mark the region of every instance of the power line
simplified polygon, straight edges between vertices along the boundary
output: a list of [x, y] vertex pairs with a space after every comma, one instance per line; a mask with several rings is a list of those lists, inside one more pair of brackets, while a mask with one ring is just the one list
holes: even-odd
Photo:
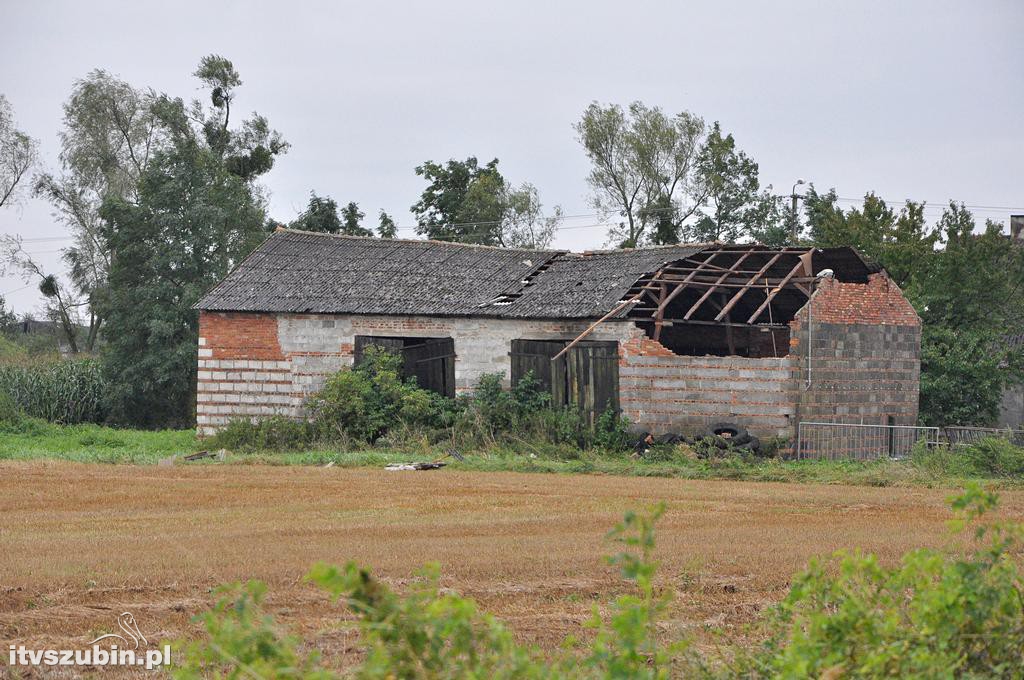
[[29, 284], [13, 290], [0, 293], [0, 296], [5, 296], [24, 290], [33, 286], [35, 284]]

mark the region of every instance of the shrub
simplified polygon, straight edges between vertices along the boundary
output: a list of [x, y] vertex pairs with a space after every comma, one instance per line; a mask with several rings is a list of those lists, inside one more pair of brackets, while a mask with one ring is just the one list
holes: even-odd
[[[199, 680], [212, 676], [237, 678], [329, 678], [335, 676], [318, 668], [319, 657], [318, 653], [303, 654], [299, 649], [299, 639], [281, 633], [268, 615], [264, 615], [262, 609], [266, 588], [262, 583], [251, 581], [246, 584], [236, 583], [223, 586], [216, 591], [220, 598], [213, 609], [199, 617], [210, 642], [195, 642], [182, 646], [180, 663], [172, 670], [173, 677], [185, 680]], [[219, 670], [233, 670], [225, 676], [213, 673]]]
[[280, 416], [275, 416], [265, 419], [252, 421], [248, 420], [233, 420], [209, 440], [209, 445], [213, 448], [223, 448], [231, 450], [299, 450], [307, 448], [316, 441], [316, 426], [308, 421], [291, 419]]
[[418, 387], [414, 380], [402, 380], [401, 375], [402, 358], [372, 345], [367, 349], [362, 362], [350, 370], [343, 370], [328, 379], [323, 389], [311, 398], [308, 403], [315, 423], [322, 435], [328, 438], [345, 437], [361, 441], [374, 442], [398, 423], [427, 425], [441, 416], [444, 410], [444, 398]]
[[[1021, 677], [1020, 651], [1024, 645], [1024, 599], [1020, 595], [1024, 582], [1019, 557], [1021, 526], [994, 523], [976, 528], [975, 537], [988, 542], [961, 559], [930, 549], [912, 551], [895, 567], [884, 567], [872, 555], [838, 552], [831, 565], [814, 560], [808, 570], [796, 578], [787, 597], [766, 620], [768, 627], [778, 631], [759, 651], [743, 658], [736, 668], [741, 676], [755, 677]], [[961, 530], [996, 505], [996, 497], [974, 485], [951, 501]]]
[[911, 452], [911, 461], [919, 468], [938, 476], [977, 477], [1015, 477], [1024, 475], [1024, 448], [1016, 446], [1005, 438], [989, 437], [972, 444], [951, 446], [941, 445], [929, 445], [922, 441], [915, 444]]
[[107, 385], [98, 362], [92, 359], [82, 360], [0, 365], [0, 392], [7, 394], [25, 415], [60, 424], [100, 423], [105, 420], [107, 412], [106, 405]]
[[629, 431], [630, 422], [624, 417], [620, 416], [613, 410], [609, 408], [598, 417], [591, 442], [593, 446], [616, 451], [628, 449], [635, 438]]

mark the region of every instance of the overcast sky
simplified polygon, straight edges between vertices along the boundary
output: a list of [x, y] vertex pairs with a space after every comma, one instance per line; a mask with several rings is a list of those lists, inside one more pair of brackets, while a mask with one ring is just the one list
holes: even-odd
[[[311, 189], [344, 202], [356, 200], [374, 225], [379, 208], [386, 209], [403, 228], [414, 224], [408, 209], [425, 185], [412, 169], [426, 159], [497, 158], [508, 181], [535, 183], [547, 208], [558, 203], [569, 216], [555, 244], [575, 250], [603, 246], [606, 232], [588, 204], [587, 161], [571, 127], [591, 100], [626, 104], [635, 99], [675, 112], [685, 109], [720, 123], [761, 166], [761, 182], [786, 195], [798, 177], [853, 199], [872, 189], [887, 200], [928, 200], [931, 219], [950, 198], [976, 206], [975, 215], [1005, 221], [1009, 212], [1024, 212], [1024, 3], [1019, 0], [836, 2], [637, 2], [581, 0], [576, 2], [270, 2], [5, 1], [0, 24], [0, 92], [8, 97], [21, 128], [40, 140], [46, 166], [56, 169], [62, 106], [75, 80], [95, 68], [104, 68], [134, 84], [189, 98], [200, 94], [192, 73], [203, 54], [220, 53], [233, 61], [245, 82], [236, 99], [237, 110], [261, 112], [293, 145], [265, 178], [273, 218], [288, 222], [303, 208]], [[31, 199], [18, 209], [0, 209], [0, 231], [36, 238], [66, 235], [46, 204]], [[0, 291], [18, 312], [35, 309], [40, 296], [15, 276], [0, 279]], [[58, 266], [58, 240], [30, 248], [43, 261]]]

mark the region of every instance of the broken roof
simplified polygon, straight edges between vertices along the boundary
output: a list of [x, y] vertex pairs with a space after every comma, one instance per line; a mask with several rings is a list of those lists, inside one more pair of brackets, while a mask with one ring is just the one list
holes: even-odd
[[[394, 240], [334, 235], [279, 229], [202, 298], [196, 308], [211, 311], [229, 311], [446, 316], [480, 316], [514, 318], [597, 318], [612, 310], [640, 281], [668, 264], [720, 246], [692, 244], [577, 254], [556, 250], [522, 250], [423, 240]], [[867, 266], [854, 254], [865, 277]]]

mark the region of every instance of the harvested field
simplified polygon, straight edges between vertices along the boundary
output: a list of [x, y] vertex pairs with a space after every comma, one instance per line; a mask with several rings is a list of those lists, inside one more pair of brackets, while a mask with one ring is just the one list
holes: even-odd
[[[0, 464], [4, 490], [0, 510], [0, 640], [32, 647], [76, 646], [112, 628], [116, 614], [131, 610], [149, 641], [164, 641], [198, 631], [191, 617], [212, 603], [211, 588], [225, 582], [255, 578], [270, 583], [272, 612], [340, 665], [353, 660], [353, 638], [335, 625], [342, 611], [301, 579], [313, 562], [357, 560], [399, 587], [426, 561], [439, 561], [445, 585], [477, 598], [482, 607], [508, 622], [521, 638], [552, 648], [568, 633], [579, 635], [594, 603], [602, 604], [626, 588], [601, 558], [613, 549], [602, 538], [625, 510], [664, 500], [669, 506], [658, 532], [662, 582], [677, 593], [665, 634], [713, 623], [734, 630], [784, 594], [790, 577], [813, 556], [858, 546], [890, 562], [911, 548], [945, 544], [948, 490], [801, 485], [613, 477], [440, 471], [398, 473], [364, 469], [202, 465], [165, 468], [36, 462]], [[1024, 492], [1004, 491], [1001, 504], [1008, 515], [1024, 516]]]

